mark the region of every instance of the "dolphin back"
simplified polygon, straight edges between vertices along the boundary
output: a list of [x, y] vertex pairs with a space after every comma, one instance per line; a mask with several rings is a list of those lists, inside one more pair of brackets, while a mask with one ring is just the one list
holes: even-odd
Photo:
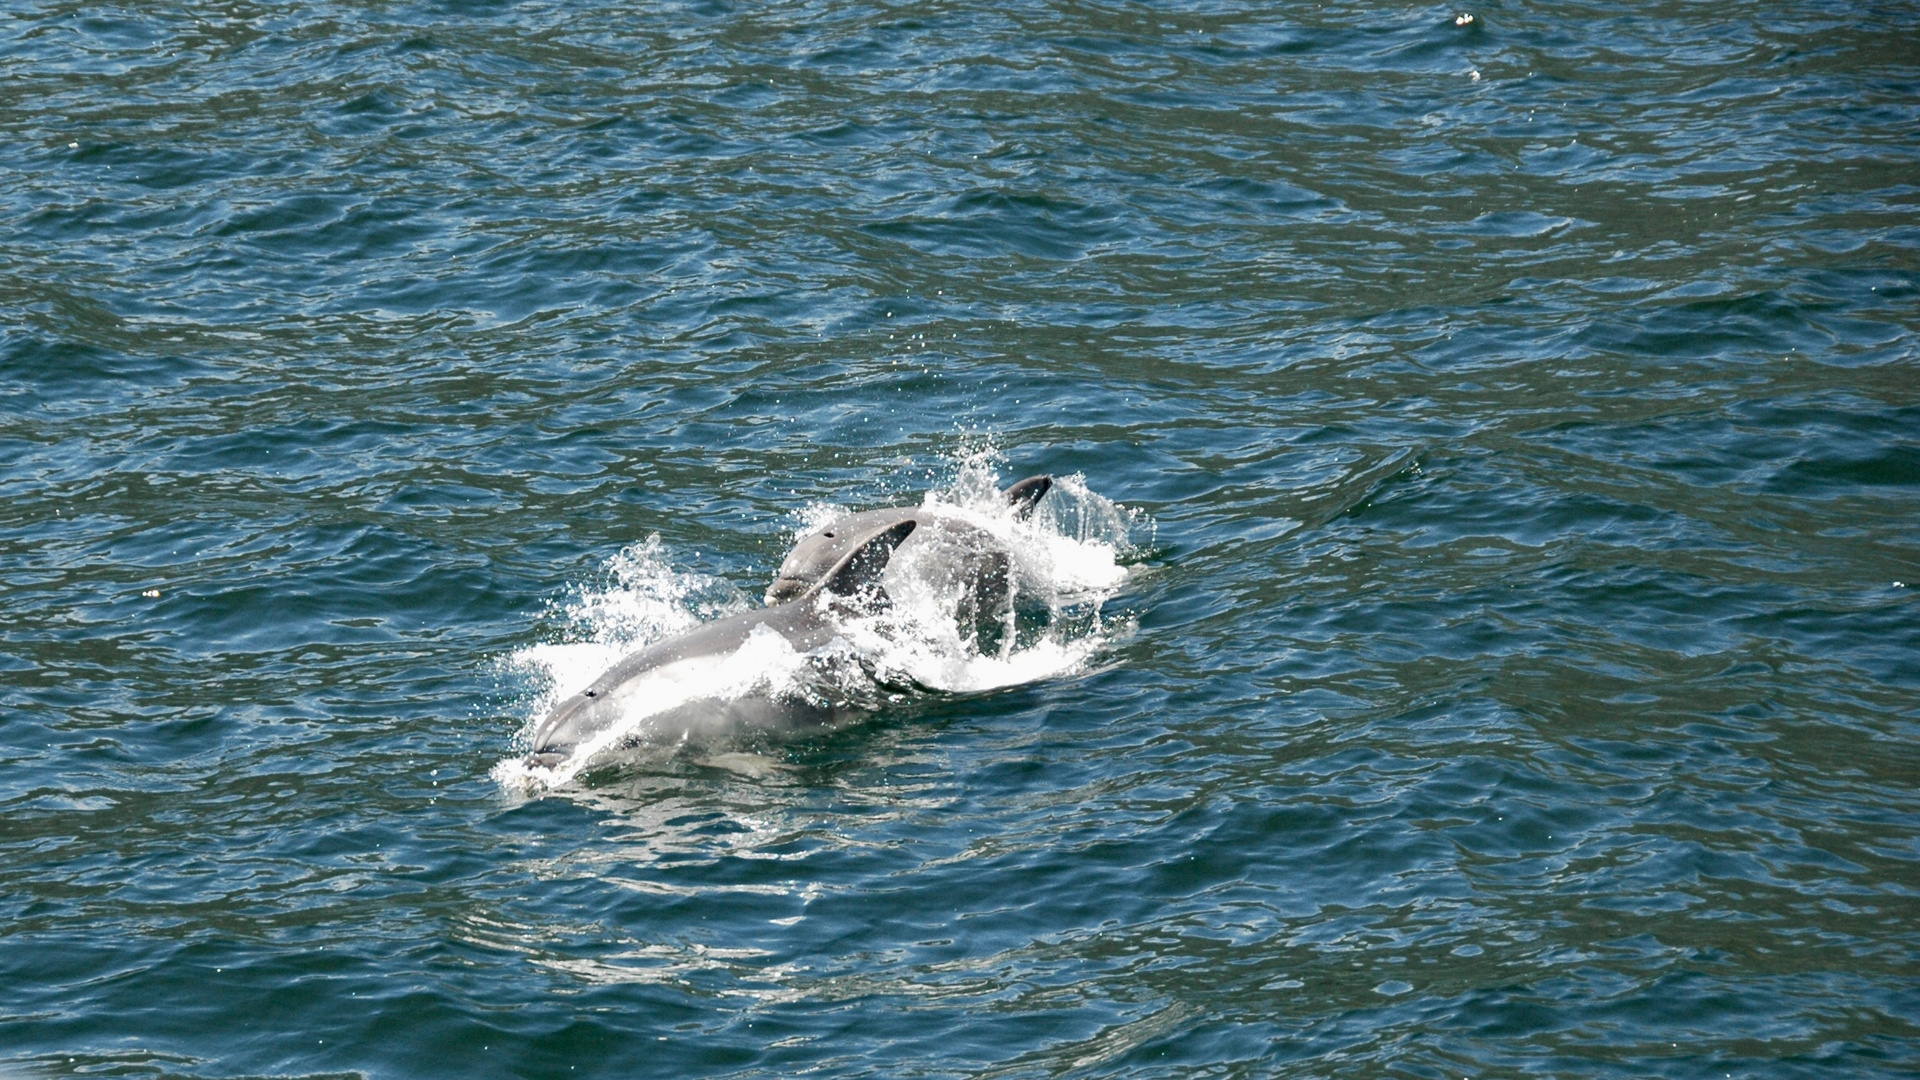
[[[761, 627], [780, 636], [799, 653], [809, 653], [829, 643], [837, 632], [835, 610], [863, 597], [878, 603], [878, 579], [895, 549], [918, 525], [909, 519], [873, 528], [813, 585], [794, 600], [714, 620], [677, 637], [648, 646], [622, 659], [586, 688], [558, 703], [541, 721], [530, 740], [529, 763], [551, 766], [623, 720], [653, 676], [672, 681], [713, 671], [742, 648]], [[760, 691], [737, 697], [692, 699], [655, 717], [657, 724], [719, 730], [743, 726], [770, 726], [795, 719], [817, 718], [819, 707], [800, 700], [777, 699]]]
[[[866, 511], [838, 519], [802, 539], [782, 562], [775, 580], [766, 593], [766, 603], [773, 604], [793, 600], [823, 585], [836, 568], [849, 565], [848, 560], [878, 538], [884, 543], [893, 530], [907, 526], [887, 549], [887, 554], [920, 523], [921, 510], [902, 507]], [[877, 577], [867, 558], [859, 563], [860, 571]], [[883, 570], [886, 562], [882, 558], [878, 567]]]
[[[859, 512], [836, 519], [800, 539], [782, 563], [764, 598], [769, 605], [794, 599], [825, 580], [827, 574], [847, 557], [848, 553], [882, 531], [910, 521], [922, 526], [944, 524], [948, 528], [934, 531], [951, 539], [960, 526], [950, 515], [933, 514], [920, 507], [891, 507]], [[1054, 484], [1052, 476], [1043, 474], [1023, 479], [1000, 493], [1016, 518], [1026, 518]], [[982, 531], [971, 530], [981, 547], [996, 543]]]

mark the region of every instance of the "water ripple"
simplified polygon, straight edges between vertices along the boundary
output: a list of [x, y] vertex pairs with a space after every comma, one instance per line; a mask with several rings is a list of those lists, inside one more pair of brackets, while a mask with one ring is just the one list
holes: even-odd
[[[184, 1075], [1216, 1075], [1907, 1076], [1920, 1056], [1914, 995], [1917, 495], [1915, 17], [1900, 5], [1276, 9], [1252, 3], [775, 4], [195, 3], [160, 10], [42, 0], [11, 9], [0, 53], [0, 531], [0, 914], [0, 1057], [27, 1071]], [[1110, 657], [1077, 677], [885, 715], [847, 729], [603, 769], [566, 794], [517, 800], [487, 780], [539, 690], [504, 659], [563, 632], [558, 613], [625, 548], [656, 532], [679, 569], [756, 596], [811, 506], [881, 506], [942, 484], [983, 443], [1013, 472], [1074, 473], [1154, 521]]]

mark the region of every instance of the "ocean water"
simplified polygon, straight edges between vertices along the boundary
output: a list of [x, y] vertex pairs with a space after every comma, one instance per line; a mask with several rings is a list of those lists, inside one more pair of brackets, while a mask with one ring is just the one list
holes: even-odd
[[[25, 0], [0, 15], [0, 1073], [29, 1077], [1909, 1077], [1920, 1063], [1920, 10], [1902, 3], [1287, 5], [1228, 3], [88, 3]], [[591, 658], [756, 601], [796, 536], [828, 511], [898, 504], [1040, 472], [1075, 478], [1108, 525], [1049, 518], [1057, 551], [1107, 544], [1114, 576], [1013, 672], [891, 702], [841, 725], [631, 754], [532, 786], [502, 776], [544, 703]]]

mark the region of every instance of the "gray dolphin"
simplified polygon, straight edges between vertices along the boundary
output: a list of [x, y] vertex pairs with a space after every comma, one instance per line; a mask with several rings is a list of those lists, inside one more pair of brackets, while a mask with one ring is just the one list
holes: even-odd
[[[783, 563], [764, 597], [769, 605], [793, 599], [816, 587], [847, 553], [874, 530], [909, 520], [919, 526], [907, 551], [939, 546], [948, 572], [974, 584], [974, 593], [981, 612], [1004, 606], [1011, 558], [995, 537], [957, 517], [920, 507], [886, 507], [840, 517], [800, 539]], [[1053, 485], [1052, 476], [1038, 475], [1016, 482], [1003, 493], [1017, 516], [1026, 516]]]
[[[811, 586], [783, 602], [709, 622], [683, 635], [652, 645], [622, 659], [585, 689], [558, 703], [534, 730], [526, 763], [551, 767], [565, 760], [575, 749], [622, 719], [634, 695], [643, 691], [649, 676], [683, 677], [714, 668], [737, 651], [762, 626], [786, 639], [797, 652], [808, 653], [830, 643], [838, 631], [835, 614], [851, 614], [886, 602], [876, 583], [897, 546], [918, 528], [916, 520], [887, 521], [849, 538], [842, 556]], [[821, 721], [830, 718], [831, 709], [794, 698], [750, 694], [739, 698], [692, 700], [654, 719], [664, 725], [697, 725], [715, 731]]]

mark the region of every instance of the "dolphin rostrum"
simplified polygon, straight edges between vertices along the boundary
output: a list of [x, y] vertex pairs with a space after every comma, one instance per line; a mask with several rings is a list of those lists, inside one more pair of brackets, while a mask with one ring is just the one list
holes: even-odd
[[[919, 527], [916, 520], [892, 520], [869, 527], [848, 538], [843, 554], [812, 585], [780, 603], [715, 620], [625, 657], [583, 690], [559, 702], [538, 725], [530, 741], [528, 765], [557, 766], [581, 746], [618, 723], [641, 695], [670, 693], [670, 688], [697, 682], [702, 674], [713, 672], [758, 634], [775, 633], [802, 655], [828, 645], [838, 633], [837, 615], [856, 614], [885, 603], [876, 581], [897, 547]], [[722, 697], [695, 697], [658, 716], [659, 723], [699, 724], [711, 728], [770, 726], [827, 719], [831, 710], [799, 698], [751, 694]]]

